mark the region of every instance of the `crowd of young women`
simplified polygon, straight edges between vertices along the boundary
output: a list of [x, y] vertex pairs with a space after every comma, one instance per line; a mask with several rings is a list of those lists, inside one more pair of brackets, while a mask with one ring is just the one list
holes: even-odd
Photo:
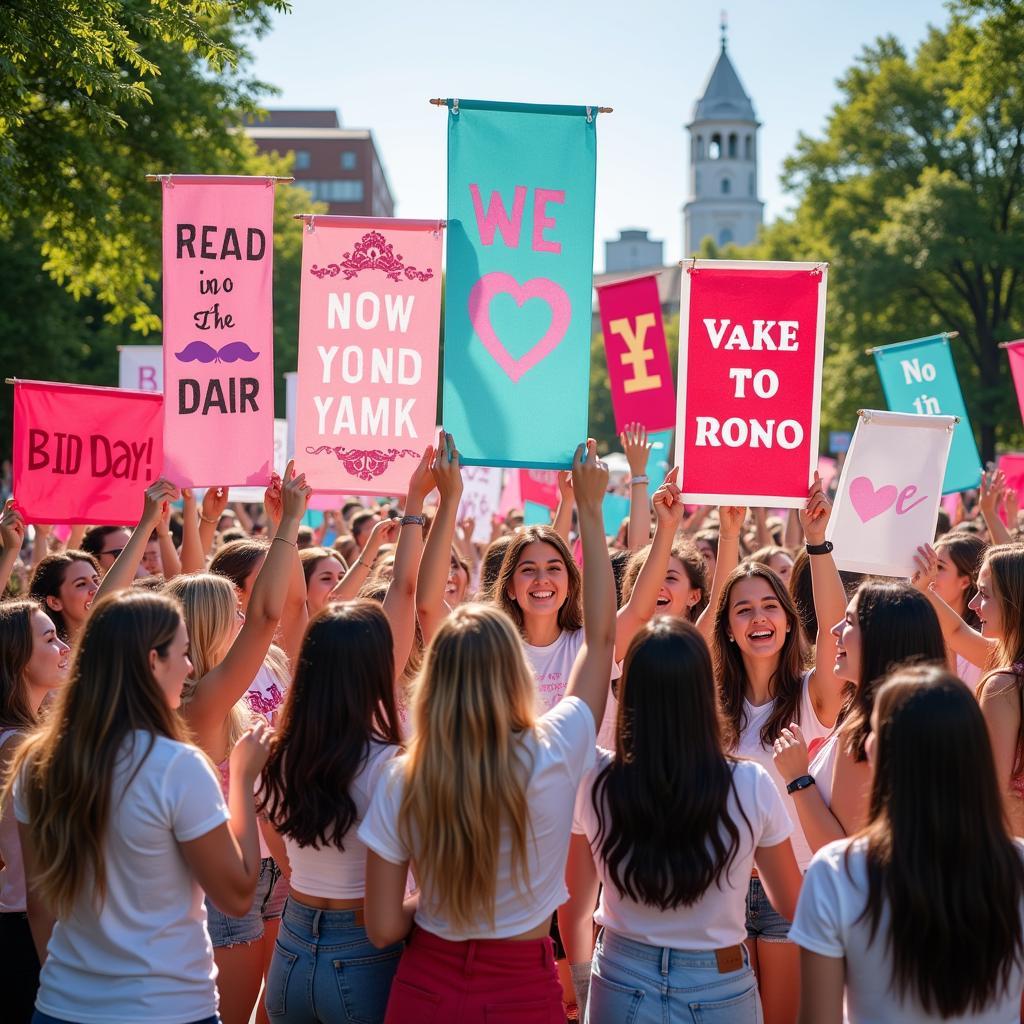
[[[162, 480], [150, 486], [135, 530], [93, 528], [61, 549], [40, 529], [25, 598], [0, 601], [0, 928], [4, 1020], [65, 1024], [285, 1021], [562, 1024], [567, 1014], [599, 1024], [769, 1022], [1019, 1021], [1024, 976], [1024, 548], [998, 512], [999, 481], [987, 478], [978, 517], [920, 546], [910, 582], [840, 575], [825, 537], [832, 506], [816, 476], [803, 509], [786, 524], [741, 508], [685, 510], [675, 469], [648, 500], [643, 429], [622, 437], [633, 475], [631, 515], [610, 552], [600, 511], [609, 478], [592, 441], [579, 445], [552, 526], [498, 525], [486, 551], [459, 520], [462, 481], [455, 439], [442, 432], [414, 469], [398, 516], [345, 509], [318, 537], [301, 525], [311, 491], [292, 467], [268, 487], [264, 521], [237, 532], [220, 488], [197, 500]], [[16, 574], [29, 531], [12, 503], [0, 519], [0, 589]]]

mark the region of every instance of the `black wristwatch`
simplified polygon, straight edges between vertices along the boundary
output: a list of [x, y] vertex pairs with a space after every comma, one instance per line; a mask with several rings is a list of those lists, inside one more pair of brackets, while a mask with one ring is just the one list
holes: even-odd
[[805, 549], [808, 555], [822, 555], [831, 553], [833, 550], [833, 544], [827, 540], [820, 544], [815, 544], [805, 543]]
[[812, 775], [806, 774], [788, 783], [786, 788], [788, 794], [792, 794], [796, 792], [807, 788], [813, 785], [815, 781]]

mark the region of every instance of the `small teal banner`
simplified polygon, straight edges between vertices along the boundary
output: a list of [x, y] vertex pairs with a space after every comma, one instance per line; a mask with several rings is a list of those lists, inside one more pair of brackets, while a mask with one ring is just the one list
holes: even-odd
[[448, 214], [443, 393], [443, 424], [456, 438], [463, 464], [569, 469], [576, 447], [587, 435], [596, 161], [596, 107], [547, 106], [460, 100], [448, 101]]
[[937, 335], [876, 348], [873, 353], [889, 409], [893, 411], [931, 415], [957, 415], [961, 421], [955, 427], [943, 485], [944, 495], [978, 487], [983, 469], [954, 365], [947, 335]]

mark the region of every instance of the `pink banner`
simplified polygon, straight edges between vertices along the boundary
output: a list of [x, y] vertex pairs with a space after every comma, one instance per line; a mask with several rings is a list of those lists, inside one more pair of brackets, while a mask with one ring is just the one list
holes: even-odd
[[556, 509], [559, 503], [559, 494], [557, 480], [557, 471], [553, 470], [519, 469], [520, 495], [522, 502], [530, 501], [544, 506], [550, 509]]
[[1010, 453], [999, 456], [997, 468], [1005, 474], [1007, 486], [1017, 491], [1024, 498], [1024, 453]]
[[163, 180], [163, 305], [164, 392], [167, 397], [164, 432], [165, 476], [181, 486], [266, 485], [273, 471], [274, 427], [272, 272], [274, 182], [269, 178], [185, 176]]
[[425, 447], [435, 439], [440, 310], [442, 226], [441, 222], [316, 216], [304, 232], [300, 308], [296, 434], [296, 456], [314, 489], [369, 495], [405, 494], [409, 478]]
[[1024, 420], [1024, 338], [1013, 342], [1007, 343], [1005, 347], [1008, 355], [1011, 372], [1022, 417]]
[[605, 285], [597, 290], [616, 428], [620, 433], [629, 422], [640, 422], [650, 431], [669, 429], [675, 425], [675, 396], [664, 331], [656, 274]]
[[[134, 525], [142, 514], [144, 489], [160, 475], [162, 462], [162, 396], [158, 394], [48, 382], [17, 382], [14, 397], [13, 496], [28, 523]], [[55, 424], [74, 425], [56, 428]]]

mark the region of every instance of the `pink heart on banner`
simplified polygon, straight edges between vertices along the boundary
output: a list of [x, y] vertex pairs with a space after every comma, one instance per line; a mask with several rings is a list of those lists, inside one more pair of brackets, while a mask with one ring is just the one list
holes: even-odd
[[[493, 272], [482, 276], [471, 289], [468, 303], [470, 318], [476, 333], [490, 355], [512, 381], [517, 382], [522, 376], [545, 358], [560, 344], [567, 330], [571, 315], [571, 306], [567, 295], [563, 289], [550, 279], [534, 278], [521, 285], [509, 273]], [[492, 298], [501, 293], [509, 293], [520, 309], [528, 299], [538, 298], [548, 303], [552, 312], [551, 324], [542, 338], [522, 358], [514, 359], [499, 339], [490, 320], [490, 306]]]
[[876, 489], [870, 479], [864, 475], [851, 480], [849, 492], [851, 502], [861, 521], [865, 523], [881, 514], [894, 504], [897, 498], [898, 491], [896, 485], [884, 485]]

